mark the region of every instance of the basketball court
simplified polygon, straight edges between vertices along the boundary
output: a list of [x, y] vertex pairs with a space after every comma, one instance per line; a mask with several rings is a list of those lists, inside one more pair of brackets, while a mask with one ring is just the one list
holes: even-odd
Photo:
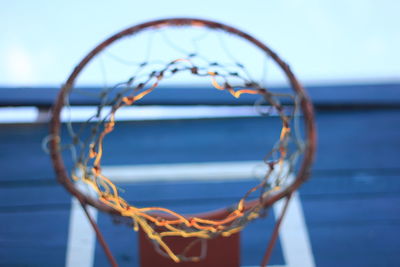
[[[304, 266], [394, 266], [399, 262], [398, 249], [400, 185], [398, 163], [400, 112], [394, 106], [399, 104], [399, 98], [391, 98], [370, 101], [376, 91], [397, 94], [398, 85], [374, 85], [367, 88], [362, 86], [326, 88], [310, 88], [310, 93], [331, 90], [346, 93], [358, 90], [369, 90], [371, 95], [366, 94], [357, 104], [347, 98], [337, 103], [340, 108], [330, 105], [323, 95], [315, 95], [319, 136], [318, 154], [311, 179], [303, 185], [292, 201], [270, 264], [274, 266]], [[127, 198], [141, 206], [162, 205], [184, 212], [207, 211], [230, 203], [240, 197], [244, 188], [248, 187], [259, 160], [257, 145], [261, 138], [257, 133], [265, 130], [257, 118], [243, 117], [201, 118], [197, 113], [198, 118], [172, 119], [165, 114], [165, 118], [124, 121], [117, 133], [121, 138], [142, 139], [135, 153], [119, 154], [104, 165], [105, 169], [120, 180], [117, 185], [124, 188]], [[1, 265], [28, 265], [107, 266], [108, 262], [77, 202], [56, 182], [49, 157], [42, 149], [42, 141], [48, 134], [48, 124], [33, 121], [42, 119], [38, 112], [32, 114], [24, 112], [25, 118], [17, 123], [20, 106], [2, 120], [15, 118], [14, 124], [8, 121], [1, 124], [1, 163], [2, 167], [1, 184]], [[139, 266], [138, 234], [128, 227], [114, 224], [110, 216], [91, 209], [120, 266]], [[251, 223], [241, 234], [241, 266], [258, 266], [272, 228], [276, 212], [281, 208], [279, 203], [274, 205], [268, 217]], [[132, 165], [122, 164], [127, 157], [138, 164]], [[244, 135], [250, 137], [245, 140], [232, 144], [231, 140], [239, 140]], [[118, 150], [124, 144], [116, 142], [112, 144]], [[218, 152], [212, 149], [215, 144], [219, 147]], [[127, 172], [137, 173], [133, 178]], [[160, 167], [164, 178], [160, 180]], [[12, 95], [5, 94], [3, 100]]]
[[[38, 74], [38, 82], [33, 82], [27, 56], [12, 45], [13, 59], [3, 66], [6, 72], [0, 79], [0, 266], [65, 266], [69, 267], [116, 266], [243, 266], [305, 267], [346, 266], [398, 266], [400, 262], [400, 166], [400, 84], [397, 78], [388, 78], [394, 71], [387, 63], [381, 73], [372, 67], [341, 64], [334, 69], [316, 69], [320, 45], [310, 54], [299, 53], [297, 49], [307, 50], [302, 37], [296, 45], [290, 38], [280, 40], [272, 35], [272, 47], [250, 31], [220, 21], [188, 17], [174, 17], [150, 20], [118, 29], [107, 37], [99, 36], [94, 45], [79, 44], [81, 60], [74, 63], [58, 86], [54, 82], [58, 74], [48, 79]], [[389, 31], [364, 52], [374, 58], [391, 37]], [[300, 61], [300, 79], [289, 65], [284, 53], [292, 61]], [[253, 31], [264, 32], [264, 28], [257, 24]], [[339, 40], [342, 35], [332, 30], [332, 35]], [[284, 43], [291, 43], [296, 49], [290, 50]], [[376, 80], [369, 79], [371, 73], [377, 74]], [[332, 7], [326, 6], [320, 10], [331, 11]], [[346, 25], [338, 23], [344, 33]], [[0, 45], [0, 53], [8, 50]], [[61, 55], [66, 59], [70, 52]]]

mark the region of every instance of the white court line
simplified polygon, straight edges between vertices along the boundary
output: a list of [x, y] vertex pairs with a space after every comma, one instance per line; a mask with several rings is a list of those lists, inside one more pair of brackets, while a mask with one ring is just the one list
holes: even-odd
[[[194, 105], [190, 106], [134, 106], [128, 107], [118, 110], [115, 117], [116, 121], [136, 121], [159, 120], [194, 119], [248, 117], [258, 117], [259, 115], [254, 106], [213, 106], [201, 105], [199, 106]], [[0, 124], [17, 123], [42, 123], [48, 121], [50, 117], [48, 111], [40, 111], [37, 107], [31, 106], [26, 107], [0, 107]], [[71, 107], [70, 109], [64, 108], [61, 113], [61, 122], [85, 122], [97, 112], [97, 107], [93, 106], [83, 106], [81, 107]], [[104, 115], [110, 111], [110, 107], [104, 107], [102, 113]], [[271, 114], [271, 116], [276, 116], [276, 114]]]
[[0, 124], [5, 123], [3, 124], [12, 123], [32, 123], [36, 122], [39, 112], [39, 110], [35, 107], [0, 107]]
[[[128, 183], [156, 181], [200, 181], [209, 182], [213, 180], [237, 180], [254, 179], [254, 175], [263, 163], [259, 161], [245, 161], [243, 162], [219, 162], [197, 163], [124, 166], [103, 166], [103, 173], [114, 181], [121, 183]], [[297, 193], [293, 195], [288, 208], [286, 216], [281, 226], [280, 237], [281, 244], [285, 261], [285, 267], [313, 267], [315, 266], [311, 247], [304, 218], [300, 200]], [[70, 229], [67, 252], [67, 267], [78, 266], [85, 267], [89, 267], [93, 266], [93, 261], [95, 245], [94, 239], [95, 237], [94, 233], [78, 202], [74, 202], [71, 211]], [[278, 216], [283, 205], [283, 199], [274, 205], [274, 213]]]
[[[164, 120], [187, 119], [212, 118], [243, 117], [247, 117], [260, 116], [254, 106], [215, 106], [199, 105], [181, 106], [178, 105], [174, 106], [130, 106], [119, 109], [115, 114], [115, 121], [126, 121], [135, 120], [139, 121], [144, 120]], [[75, 122], [84, 122], [89, 118], [93, 116], [97, 113], [97, 107], [87, 106], [81, 107], [73, 107], [69, 109], [63, 108], [61, 115], [61, 119], [64, 123], [68, 121]], [[103, 108], [101, 113], [103, 117], [111, 112], [111, 107], [107, 106]]]
[[[95, 233], [81, 205], [77, 199], [73, 198], [72, 200], [69, 224], [68, 240], [66, 256], [66, 267], [89, 267], [93, 266], [94, 260], [95, 249], [96, 239]], [[88, 210], [89, 213], [96, 222], [97, 219], [97, 210], [89, 205]], [[87, 191], [87, 187], [83, 186], [79, 186], [80, 191]]]
[[241, 162], [218, 162], [196, 163], [168, 164], [141, 165], [106, 166], [102, 166], [102, 172], [106, 177], [110, 177], [113, 182], [120, 183], [154, 182], [194, 181], [202, 181], [206, 182], [215, 181], [227, 181], [249, 179], [254, 176], [259, 168], [266, 169], [266, 165], [260, 161], [243, 161]]
[[[299, 196], [296, 191], [292, 196], [288, 209], [282, 222], [279, 235], [281, 243], [283, 255], [286, 263], [286, 266], [291, 267], [303, 266], [304, 267], [314, 267], [315, 265], [308, 233]], [[277, 217], [282, 212], [285, 200], [284, 198], [273, 205], [274, 213]]]

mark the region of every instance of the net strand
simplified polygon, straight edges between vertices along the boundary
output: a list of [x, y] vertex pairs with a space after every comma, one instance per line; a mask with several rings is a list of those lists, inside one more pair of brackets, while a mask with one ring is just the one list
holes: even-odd
[[[273, 92], [265, 87], [265, 79], [261, 80], [261, 84], [255, 82], [246, 67], [236, 59], [228, 48], [226, 42], [217, 34], [221, 48], [232, 62], [216, 62], [208, 59], [198, 51], [192, 52], [184, 49], [173, 41], [165, 34], [161, 34], [163, 40], [174, 50], [186, 56], [169, 61], [155, 60], [149, 59], [153, 48], [150, 44], [144, 54], [144, 61], [130, 61], [106, 51], [105, 55], [118, 63], [133, 67], [132, 74], [128, 79], [106, 88], [97, 96], [100, 100], [96, 114], [92, 115], [76, 131], [69, 118], [66, 129], [73, 142], [59, 147], [59, 149], [70, 149], [74, 166], [71, 173], [72, 180], [85, 182], [97, 195], [100, 202], [113, 209], [123, 216], [131, 219], [133, 229], [137, 231], [140, 227], [162, 253], [177, 262], [190, 260], [197, 261], [204, 257], [205, 253], [206, 240], [219, 236], [229, 236], [240, 231], [252, 220], [264, 216], [267, 208], [264, 204], [266, 198], [284, 189], [300, 155], [304, 152], [305, 145], [302, 138], [299, 123], [302, 95], [277, 92]], [[281, 127], [278, 139], [273, 147], [265, 157], [264, 162], [267, 169], [259, 184], [248, 190], [238, 202], [234, 205], [224, 218], [216, 219], [208, 219], [194, 216], [188, 217], [163, 207], [150, 207], [140, 208], [130, 204], [119, 195], [120, 189], [107, 177], [102, 172], [102, 160], [104, 153], [104, 141], [109, 134], [113, 132], [117, 124], [117, 112], [127, 107], [132, 106], [158, 88], [160, 82], [181, 73], [186, 73], [207, 79], [216, 90], [225, 92], [238, 99], [244, 95], [260, 96], [260, 100], [256, 102], [256, 108], [262, 116], [277, 115], [281, 121]], [[171, 236], [190, 237], [197, 237], [180, 255], [173, 251], [164, 239]], [[192, 257], [187, 256], [188, 250], [197, 244], [201, 240], [201, 255]], [[200, 41], [208, 35], [197, 35], [191, 41], [192, 45], [197, 51]], [[260, 203], [250, 208], [246, 207], [246, 200], [256, 197]], [[104, 79], [103, 83], [107, 85], [106, 68], [101, 60], [101, 70]], [[65, 94], [64, 105], [68, 111], [71, 107], [69, 101], [70, 94]], [[267, 72], [267, 57], [263, 62], [263, 75]], [[262, 112], [261, 108], [266, 103], [268, 107], [268, 112]], [[151, 34], [147, 42], [151, 44], [155, 35]], [[69, 88], [76, 93], [81, 93], [79, 89]], [[281, 104], [282, 100], [289, 101], [289, 105]], [[89, 134], [84, 135], [89, 127]], [[258, 197], [253, 195], [259, 192]]]
[[[140, 226], [148, 236], [158, 244], [170, 258], [177, 262], [188, 258], [187, 256], [177, 255], [172, 251], [162, 238], [169, 236], [193, 237], [209, 239], [217, 233], [223, 236], [229, 236], [241, 230], [245, 224], [259, 216], [260, 207], [246, 211], [244, 204], [247, 198], [253, 193], [261, 188], [263, 189], [260, 199], [271, 193], [280, 189], [279, 181], [275, 187], [270, 185], [268, 190], [266, 186], [276, 163], [279, 171], [277, 176], [283, 178], [284, 169], [283, 165], [287, 156], [287, 148], [288, 138], [291, 133], [287, 117], [279, 103], [273, 97], [277, 97], [255, 83], [238, 86], [229, 85], [229, 74], [220, 74], [214, 71], [208, 71], [203, 68], [196, 67], [190, 58], [181, 58], [170, 62], [165, 68], [151, 73], [146, 81], [135, 86], [131, 86], [133, 77], [123, 84], [125, 88], [123, 92], [128, 93], [113, 100], [114, 104], [104, 120], [97, 122], [98, 126], [103, 125], [103, 129], [98, 135], [94, 132], [88, 139], [92, 141], [89, 146], [89, 154], [87, 160], [75, 167], [83, 173], [83, 181], [89, 185], [98, 195], [100, 201], [116, 210], [123, 216], [129, 217], [134, 221], [135, 227]], [[182, 71], [189, 71], [193, 74], [209, 78], [212, 86], [218, 90], [226, 91], [234, 97], [238, 98], [245, 94], [256, 94], [260, 95], [276, 108], [282, 120], [282, 127], [277, 145], [273, 152], [279, 155], [275, 162], [269, 162], [270, 169], [260, 184], [250, 189], [239, 201], [235, 209], [224, 218], [219, 220], [213, 220], [196, 217], [187, 218], [169, 209], [157, 207], [138, 208], [130, 205], [120, 197], [118, 190], [111, 180], [104, 176], [101, 171], [101, 160], [103, 156], [103, 143], [106, 136], [113, 131], [116, 124], [115, 117], [118, 110], [124, 107], [132, 105], [156, 89], [160, 82], [167, 74], [173, 75]], [[154, 215], [161, 212], [172, 219], [160, 219], [160, 215]], [[162, 227], [166, 229], [159, 234], [153, 227]], [[93, 161], [92, 168], [88, 170], [86, 166], [89, 160]], [[81, 180], [79, 176], [73, 175], [74, 180]], [[70, 135], [75, 136], [78, 134], [70, 130]], [[103, 108], [107, 101], [102, 100]], [[99, 108], [98, 115], [102, 110]], [[216, 80], [221, 79], [222, 83]], [[196, 257], [191, 260], [199, 259]], [[242, 80], [247, 83], [246, 79]]]

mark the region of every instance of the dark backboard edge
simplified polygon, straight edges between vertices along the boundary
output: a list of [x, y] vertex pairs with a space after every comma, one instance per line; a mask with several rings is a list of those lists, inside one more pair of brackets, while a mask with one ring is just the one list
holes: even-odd
[[[308, 93], [317, 109], [365, 109], [386, 108], [395, 109], [400, 108], [400, 83], [378, 83], [376, 84], [364, 84], [317, 86], [306, 86]], [[254, 97], [243, 95], [240, 99], [235, 99], [227, 93], [222, 92], [216, 93], [214, 88], [200, 87], [160, 87], [157, 92], [148, 95], [136, 103], [139, 105], [250, 105], [254, 104]], [[0, 106], [35, 106], [41, 108], [50, 108], [57, 95], [59, 88], [51, 87], [0, 87]], [[74, 95], [71, 99], [71, 105], [97, 105], [98, 101], [92, 98], [79, 95]], [[83, 91], [99, 91], [94, 88], [82, 88]], [[285, 90], [285, 88], [276, 88], [279, 89]]]

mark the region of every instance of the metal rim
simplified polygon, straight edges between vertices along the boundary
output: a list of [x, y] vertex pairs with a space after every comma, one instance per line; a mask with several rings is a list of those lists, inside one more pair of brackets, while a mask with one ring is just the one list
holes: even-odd
[[[60, 139], [59, 137], [61, 124], [60, 117], [61, 110], [64, 105], [64, 99], [73, 87], [76, 79], [80, 73], [90, 61], [104, 49], [116, 41], [128, 36], [136, 34], [146, 29], [174, 26], [190, 26], [205, 27], [222, 30], [245, 39], [262, 50], [275, 61], [285, 74], [296, 94], [301, 96], [301, 109], [303, 113], [306, 138], [306, 145], [303, 160], [294, 182], [289, 186], [283, 190], [262, 200], [261, 204], [265, 207], [270, 205], [294, 191], [309, 177], [316, 147], [316, 132], [314, 120], [314, 113], [313, 106], [303, 87], [302, 87], [288, 65], [279, 56], [260, 41], [248, 34], [228, 25], [208, 20], [193, 18], [170, 18], [151, 21], [133, 26], [121, 31], [102, 42], [86, 55], [82, 60], [75, 68], [60, 91], [56, 100], [53, 106], [50, 124], [50, 133], [52, 137], [49, 144], [51, 157], [58, 181], [65, 187], [67, 191], [79, 199], [81, 203], [85, 203], [105, 212], [112, 214], [119, 214], [117, 211], [95, 199], [88, 196], [79, 191], [69, 177], [64, 164], [63, 158], [59, 150]], [[194, 215], [199, 217], [205, 217], [211, 219], [216, 219], [222, 217], [229, 212], [229, 208], [224, 208], [218, 210]], [[246, 202], [246, 208], [250, 208], [261, 203], [258, 199], [253, 201]], [[193, 215], [187, 215], [188, 218]]]

